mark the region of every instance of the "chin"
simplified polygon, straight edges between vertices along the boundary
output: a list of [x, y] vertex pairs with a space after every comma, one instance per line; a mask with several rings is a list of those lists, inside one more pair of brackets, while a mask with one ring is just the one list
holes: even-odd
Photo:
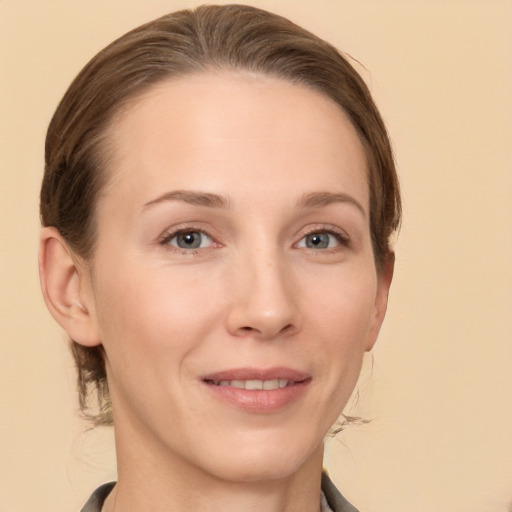
[[319, 455], [319, 466], [320, 468], [323, 452], [323, 440], [313, 446], [304, 446], [293, 443], [291, 439], [275, 442], [260, 440], [241, 447], [235, 444], [221, 456], [212, 454], [211, 461], [215, 461], [215, 467], [212, 472], [221, 479], [239, 483], [248, 482], [270, 481], [284, 479], [298, 472], [307, 461]]
[[259, 464], [254, 464], [246, 461], [242, 464], [238, 463], [233, 464], [228, 467], [217, 467], [215, 471], [216, 476], [220, 479], [237, 483], [254, 483], [267, 481], [274, 481], [284, 479], [296, 473], [300, 468], [302, 464], [293, 464], [283, 463], [279, 461], [270, 461], [268, 460]]

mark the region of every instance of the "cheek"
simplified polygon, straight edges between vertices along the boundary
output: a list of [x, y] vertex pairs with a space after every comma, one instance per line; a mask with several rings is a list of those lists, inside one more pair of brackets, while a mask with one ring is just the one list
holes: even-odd
[[152, 272], [139, 267], [138, 272], [129, 273], [119, 264], [116, 269], [112, 268], [97, 279], [101, 286], [96, 289], [98, 321], [106, 356], [110, 391], [118, 411], [135, 411], [137, 418], [146, 418], [149, 410], [159, 411], [163, 424], [176, 420], [169, 417], [166, 404], [180, 401], [179, 391], [190, 376], [190, 362], [194, 354], [201, 352], [201, 347], [213, 326], [218, 325], [217, 310], [212, 300], [205, 300], [205, 293], [199, 282], [174, 272], [172, 276], [165, 272]]
[[323, 333], [323, 337], [329, 339], [339, 351], [345, 351], [358, 350], [363, 346], [372, 324], [375, 310], [375, 301], [377, 289], [377, 279], [370, 265], [363, 268], [351, 268], [344, 271], [336, 271], [322, 279], [322, 287], [318, 286], [315, 287], [313, 282], [306, 284], [305, 289], [309, 297], [307, 308], [318, 330]]
[[[214, 296], [206, 293], [202, 282], [198, 277], [182, 275], [178, 272], [147, 268], [142, 265], [122, 264], [118, 259], [118, 264], [105, 269], [98, 277], [95, 291], [98, 323], [106, 353], [111, 363], [128, 367], [133, 366], [135, 361], [152, 360], [148, 367], [152, 368], [165, 358], [169, 358], [169, 352], [176, 359], [187, 352], [193, 350], [215, 322], [216, 313]], [[141, 371], [143, 365], [137, 365]]]
[[[311, 339], [317, 339], [317, 350], [313, 353], [317, 359], [317, 366], [325, 376], [327, 383], [326, 387], [329, 391], [325, 406], [330, 407], [335, 403], [340, 412], [352, 392], [358, 378], [364, 354], [373, 324], [376, 287], [376, 280], [370, 271], [358, 274], [333, 277], [323, 293], [317, 293], [310, 303], [311, 319], [315, 319], [311, 326]], [[336, 410], [333, 415], [333, 422], [337, 415]]]

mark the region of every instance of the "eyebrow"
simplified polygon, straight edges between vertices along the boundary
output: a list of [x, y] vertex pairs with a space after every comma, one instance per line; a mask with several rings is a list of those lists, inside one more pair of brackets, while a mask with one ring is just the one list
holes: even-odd
[[366, 219], [366, 211], [359, 201], [350, 195], [345, 193], [319, 192], [311, 192], [303, 195], [297, 203], [297, 208], [317, 208], [337, 203], [347, 203], [356, 207]]
[[229, 208], [229, 200], [225, 197], [215, 194], [196, 191], [182, 190], [178, 190], [165, 193], [158, 197], [144, 204], [143, 208], [144, 210], [155, 205], [171, 201], [182, 201], [189, 204], [199, 206], [203, 206], [211, 208]]
[[[182, 190], [167, 192], [143, 205], [144, 210], [155, 205], [171, 201], [182, 201], [192, 205], [201, 206], [212, 208], [229, 208], [230, 202], [228, 198], [217, 194], [196, 191]], [[317, 208], [337, 203], [349, 203], [356, 207], [365, 218], [366, 212], [363, 206], [354, 198], [348, 194], [344, 193], [320, 192], [312, 192], [303, 195], [298, 201], [296, 205], [297, 209], [304, 208]]]

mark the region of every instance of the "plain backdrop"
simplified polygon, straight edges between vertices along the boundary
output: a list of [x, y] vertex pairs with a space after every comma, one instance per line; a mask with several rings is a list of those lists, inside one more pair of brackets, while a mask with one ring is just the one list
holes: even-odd
[[[357, 59], [356, 65], [369, 85], [386, 121], [394, 144], [404, 197], [404, 223], [397, 245], [397, 264], [387, 320], [373, 355], [366, 360], [359, 389], [360, 401], [352, 411], [372, 420], [369, 424], [349, 429], [327, 443], [326, 465], [345, 495], [364, 512], [508, 512], [512, 507], [512, 286], [512, 3], [508, 0], [358, 0], [288, 1], [256, 0], [252, 3], [285, 15], [328, 40]], [[116, 476], [111, 430], [91, 430], [78, 416], [73, 367], [65, 336], [53, 322], [40, 297], [36, 263], [38, 231], [38, 193], [42, 175], [44, 134], [52, 113], [72, 78], [92, 55], [128, 29], [177, 8], [194, 6], [196, 2], [165, 0], [0, 0], [0, 362], [0, 512], [77, 511], [95, 486]]]

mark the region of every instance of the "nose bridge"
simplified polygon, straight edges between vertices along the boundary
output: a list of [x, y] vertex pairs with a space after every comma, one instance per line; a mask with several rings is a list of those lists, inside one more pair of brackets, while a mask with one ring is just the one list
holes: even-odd
[[295, 286], [292, 269], [287, 263], [285, 257], [277, 245], [265, 244], [247, 251], [240, 259], [235, 267], [238, 278], [233, 279], [236, 283], [228, 321], [230, 332], [239, 335], [249, 335], [267, 339], [296, 331], [300, 326], [300, 316], [294, 292]]

